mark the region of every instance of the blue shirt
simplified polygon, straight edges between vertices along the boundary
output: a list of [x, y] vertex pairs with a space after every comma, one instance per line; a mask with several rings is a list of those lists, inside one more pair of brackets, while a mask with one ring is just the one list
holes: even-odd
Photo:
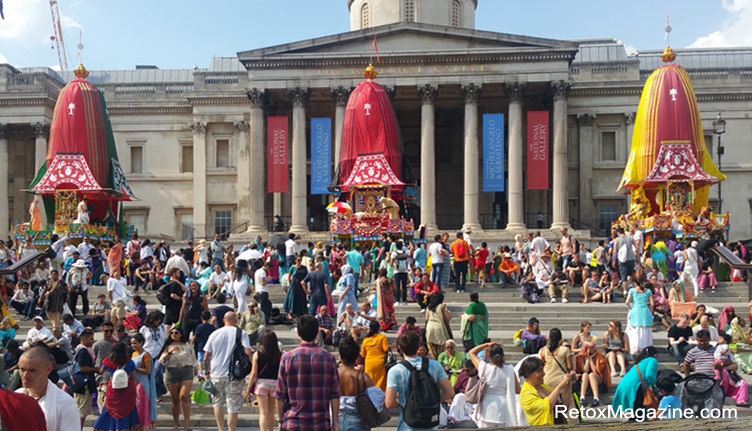
[[[387, 388], [397, 391], [398, 403], [404, 408], [406, 401], [406, 395], [410, 372], [403, 364], [397, 364], [389, 370], [387, 378]], [[429, 373], [437, 383], [447, 378], [447, 376], [441, 364], [436, 360], [428, 359]], [[417, 429], [409, 426], [404, 422], [402, 416], [404, 414], [400, 410], [398, 431], [412, 431]], [[422, 365], [422, 358], [418, 356], [405, 359], [418, 370]], [[438, 429], [437, 427], [428, 429]]]
[[421, 268], [425, 268], [427, 263], [427, 252], [425, 248], [420, 247], [415, 250], [413, 257], [416, 265], [417, 266]]
[[351, 250], [345, 254], [347, 260], [347, 264], [353, 268], [353, 274], [359, 274], [361, 265], [364, 263], [364, 259], [362, 255], [359, 251], [355, 250]]
[[196, 349], [200, 352], [203, 351], [205, 345], [208, 339], [212, 332], [216, 329], [215, 326], [209, 323], [202, 323], [197, 325], [194, 331], [195, 340], [194, 341]]
[[663, 420], [672, 419], [681, 419], [681, 404], [680, 400], [677, 396], [673, 395], [667, 395], [662, 398], [659, 405], [659, 409], [665, 410], [661, 419]]

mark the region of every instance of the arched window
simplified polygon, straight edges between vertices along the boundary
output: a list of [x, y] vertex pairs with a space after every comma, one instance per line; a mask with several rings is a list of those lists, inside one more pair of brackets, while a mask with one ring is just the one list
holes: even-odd
[[416, 21], [415, 20], [415, 15], [414, 0], [405, 0], [405, 21], [412, 22]]
[[367, 2], [362, 4], [361, 11], [361, 24], [362, 22], [361, 28], [369, 28], [370, 26], [370, 8], [368, 3]]
[[461, 6], [459, 0], [453, 0], [452, 4], [451, 15], [451, 25], [454, 27], [461, 27]]

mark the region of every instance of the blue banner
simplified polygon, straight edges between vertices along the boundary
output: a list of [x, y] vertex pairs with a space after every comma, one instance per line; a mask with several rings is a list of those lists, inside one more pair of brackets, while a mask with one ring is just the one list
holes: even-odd
[[327, 117], [325, 118], [311, 118], [311, 194], [329, 194], [327, 187], [331, 182], [331, 118]]
[[504, 114], [483, 114], [483, 192], [500, 192], [504, 191]]

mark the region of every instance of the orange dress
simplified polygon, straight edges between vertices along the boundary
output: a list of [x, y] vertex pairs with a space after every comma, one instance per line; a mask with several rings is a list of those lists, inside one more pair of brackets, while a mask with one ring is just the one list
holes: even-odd
[[384, 392], [386, 389], [386, 370], [384, 366], [384, 358], [389, 348], [387, 337], [381, 333], [365, 338], [362, 343], [361, 354], [365, 361], [364, 372], [370, 376], [376, 386], [380, 387]]

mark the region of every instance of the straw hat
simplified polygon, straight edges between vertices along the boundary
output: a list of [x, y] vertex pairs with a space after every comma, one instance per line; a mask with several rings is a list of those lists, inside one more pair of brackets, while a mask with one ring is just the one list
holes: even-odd
[[76, 268], [81, 268], [79, 269], [87, 268], [87, 266], [86, 262], [82, 259], [78, 259], [72, 266]]

